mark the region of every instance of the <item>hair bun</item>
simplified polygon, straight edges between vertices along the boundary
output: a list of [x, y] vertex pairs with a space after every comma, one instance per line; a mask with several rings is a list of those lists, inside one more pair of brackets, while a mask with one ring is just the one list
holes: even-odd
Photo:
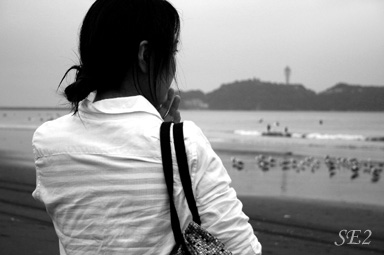
[[87, 79], [78, 79], [73, 83], [66, 87], [64, 91], [66, 97], [68, 101], [73, 103], [82, 101], [84, 99], [94, 90], [89, 85], [89, 83]]

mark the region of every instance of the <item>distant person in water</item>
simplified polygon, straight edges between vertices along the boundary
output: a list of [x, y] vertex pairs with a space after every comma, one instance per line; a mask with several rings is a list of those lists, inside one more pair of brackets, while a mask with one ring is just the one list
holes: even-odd
[[[65, 88], [64, 94], [72, 106], [72, 112], [55, 120], [46, 122], [37, 129], [33, 137], [37, 182], [33, 197], [45, 204], [48, 213], [52, 220], [59, 239], [60, 254], [169, 254], [176, 245], [171, 227], [170, 206], [163, 171], [160, 143], [160, 126], [165, 121], [179, 122], [181, 118], [178, 108], [180, 99], [170, 87], [176, 72], [176, 56], [179, 44], [180, 22], [178, 13], [172, 5], [164, 0], [96, 0], [86, 14], [80, 31], [79, 50], [79, 64], [69, 69], [64, 76], [71, 70], [76, 69], [76, 77], [73, 83]], [[231, 180], [221, 161], [200, 129], [193, 122], [184, 122], [184, 134], [186, 151], [194, 196], [203, 227], [225, 244], [225, 248], [235, 254], [261, 254], [261, 247], [234, 191], [230, 186]], [[192, 219], [178, 174], [175, 170], [174, 198], [183, 232]]]

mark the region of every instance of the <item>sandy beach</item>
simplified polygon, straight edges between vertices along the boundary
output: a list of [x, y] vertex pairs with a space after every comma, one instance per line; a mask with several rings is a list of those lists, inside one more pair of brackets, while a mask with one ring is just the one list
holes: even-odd
[[[319, 198], [313, 199], [309, 196], [296, 196], [297, 191], [291, 191], [296, 184], [293, 180], [302, 178], [294, 177], [287, 181], [286, 193], [282, 192], [280, 179], [274, 184], [272, 180], [265, 184], [272, 187], [269, 192], [261, 192], [257, 195], [251, 195], [245, 191], [250, 189], [258, 192], [259, 188], [249, 187], [250, 181], [242, 188], [245, 179], [254, 178], [255, 186], [260, 186], [262, 190], [268, 187], [262, 185], [263, 180], [260, 176], [271, 178], [278, 175], [277, 170], [262, 174], [249, 166], [242, 171], [231, 168], [229, 156], [233, 155], [247, 159], [246, 153], [239, 151], [217, 150], [227, 168], [235, 187], [244, 206], [244, 211], [250, 218], [250, 222], [263, 247], [263, 254], [384, 254], [384, 229], [381, 225], [384, 221], [384, 207], [370, 203], [358, 203]], [[33, 130], [0, 130], [0, 160], [1, 164], [0, 169], [0, 240], [1, 254], [59, 254], [57, 238], [51, 222], [42, 205], [34, 200], [31, 195], [35, 185], [35, 174], [30, 143]], [[351, 241], [346, 238], [344, 233], [345, 243], [336, 247], [335, 242], [339, 244], [343, 241], [339, 235], [340, 230], [357, 230], [354, 242], [359, 244], [347, 244]], [[361, 180], [361, 185], [374, 185], [373, 190], [383, 184], [381, 179], [380, 183], [372, 184], [367, 180]], [[272, 154], [278, 160], [283, 160], [286, 155], [279, 153]], [[292, 171], [292, 176], [302, 176], [306, 179], [309, 175], [297, 175]], [[342, 185], [348, 188], [349, 182]], [[370, 244], [361, 244], [364, 240]], [[343, 181], [346, 176], [339, 176]], [[318, 175], [318, 180], [324, 177]]]

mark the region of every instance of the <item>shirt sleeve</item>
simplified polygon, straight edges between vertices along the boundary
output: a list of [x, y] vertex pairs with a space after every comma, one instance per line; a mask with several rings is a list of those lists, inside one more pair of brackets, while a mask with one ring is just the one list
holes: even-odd
[[36, 175], [36, 185], [35, 189], [32, 194], [32, 197], [36, 200], [42, 202], [43, 202], [40, 195], [40, 188], [41, 184], [40, 179], [40, 174], [39, 163], [38, 163], [41, 159], [41, 155], [40, 155], [38, 150], [36, 146], [36, 140], [38, 140], [39, 136], [39, 132], [38, 132], [40, 128], [36, 130], [33, 136], [32, 143], [32, 148], [34, 156], [35, 165]]
[[235, 190], [230, 186], [231, 180], [221, 160], [213, 150], [209, 142], [200, 129], [193, 122], [185, 122], [185, 141], [191, 172], [192, 185], [194, 189], [196, 202], [203, 227], [217, 238], [224, 243], [226, 248], [234, 254], [261, 254], [261, 245], [254, 234], [252, 226], [248, 222], [249, 218], [242, 212], [242, 203], [238, 199]]

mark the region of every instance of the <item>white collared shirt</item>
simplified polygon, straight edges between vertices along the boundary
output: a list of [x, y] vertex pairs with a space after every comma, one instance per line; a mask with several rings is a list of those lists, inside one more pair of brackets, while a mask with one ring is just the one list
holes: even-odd
[[[59, 238], [60, 254], [169, 254], [175, 243], [170, 221], [169, 202], [163, 173], [159, 134], [160, 126], [163, 121], [156, 109], [143, 96], [135, 96], [102, 100], [94, 103], [87, 99], [80, 103], [78, 115], [69, 114], [44, 124], [37, 129], [33, 137], [33, 146], [37, 176], [37, 184], [32, 196], [45, 204]], [[228, 250], [235, 254], [261, 254], [261, 246], [254, 234], [248, 218], [242, 211], [242, 204], [237, 198], [234, 189], [230, 187], [230, 178], [219, 157], [215, 154], [206, 138], [198, 127], [193, 122], [185, 121], [184, 126], [185, 143], [193, 190], [203, 227], [223, 242]], [[174, 199], [183, 231], [192, 219], [185, 198], [178, 172], [173, 144], [172, 147], [174, 171]]]

